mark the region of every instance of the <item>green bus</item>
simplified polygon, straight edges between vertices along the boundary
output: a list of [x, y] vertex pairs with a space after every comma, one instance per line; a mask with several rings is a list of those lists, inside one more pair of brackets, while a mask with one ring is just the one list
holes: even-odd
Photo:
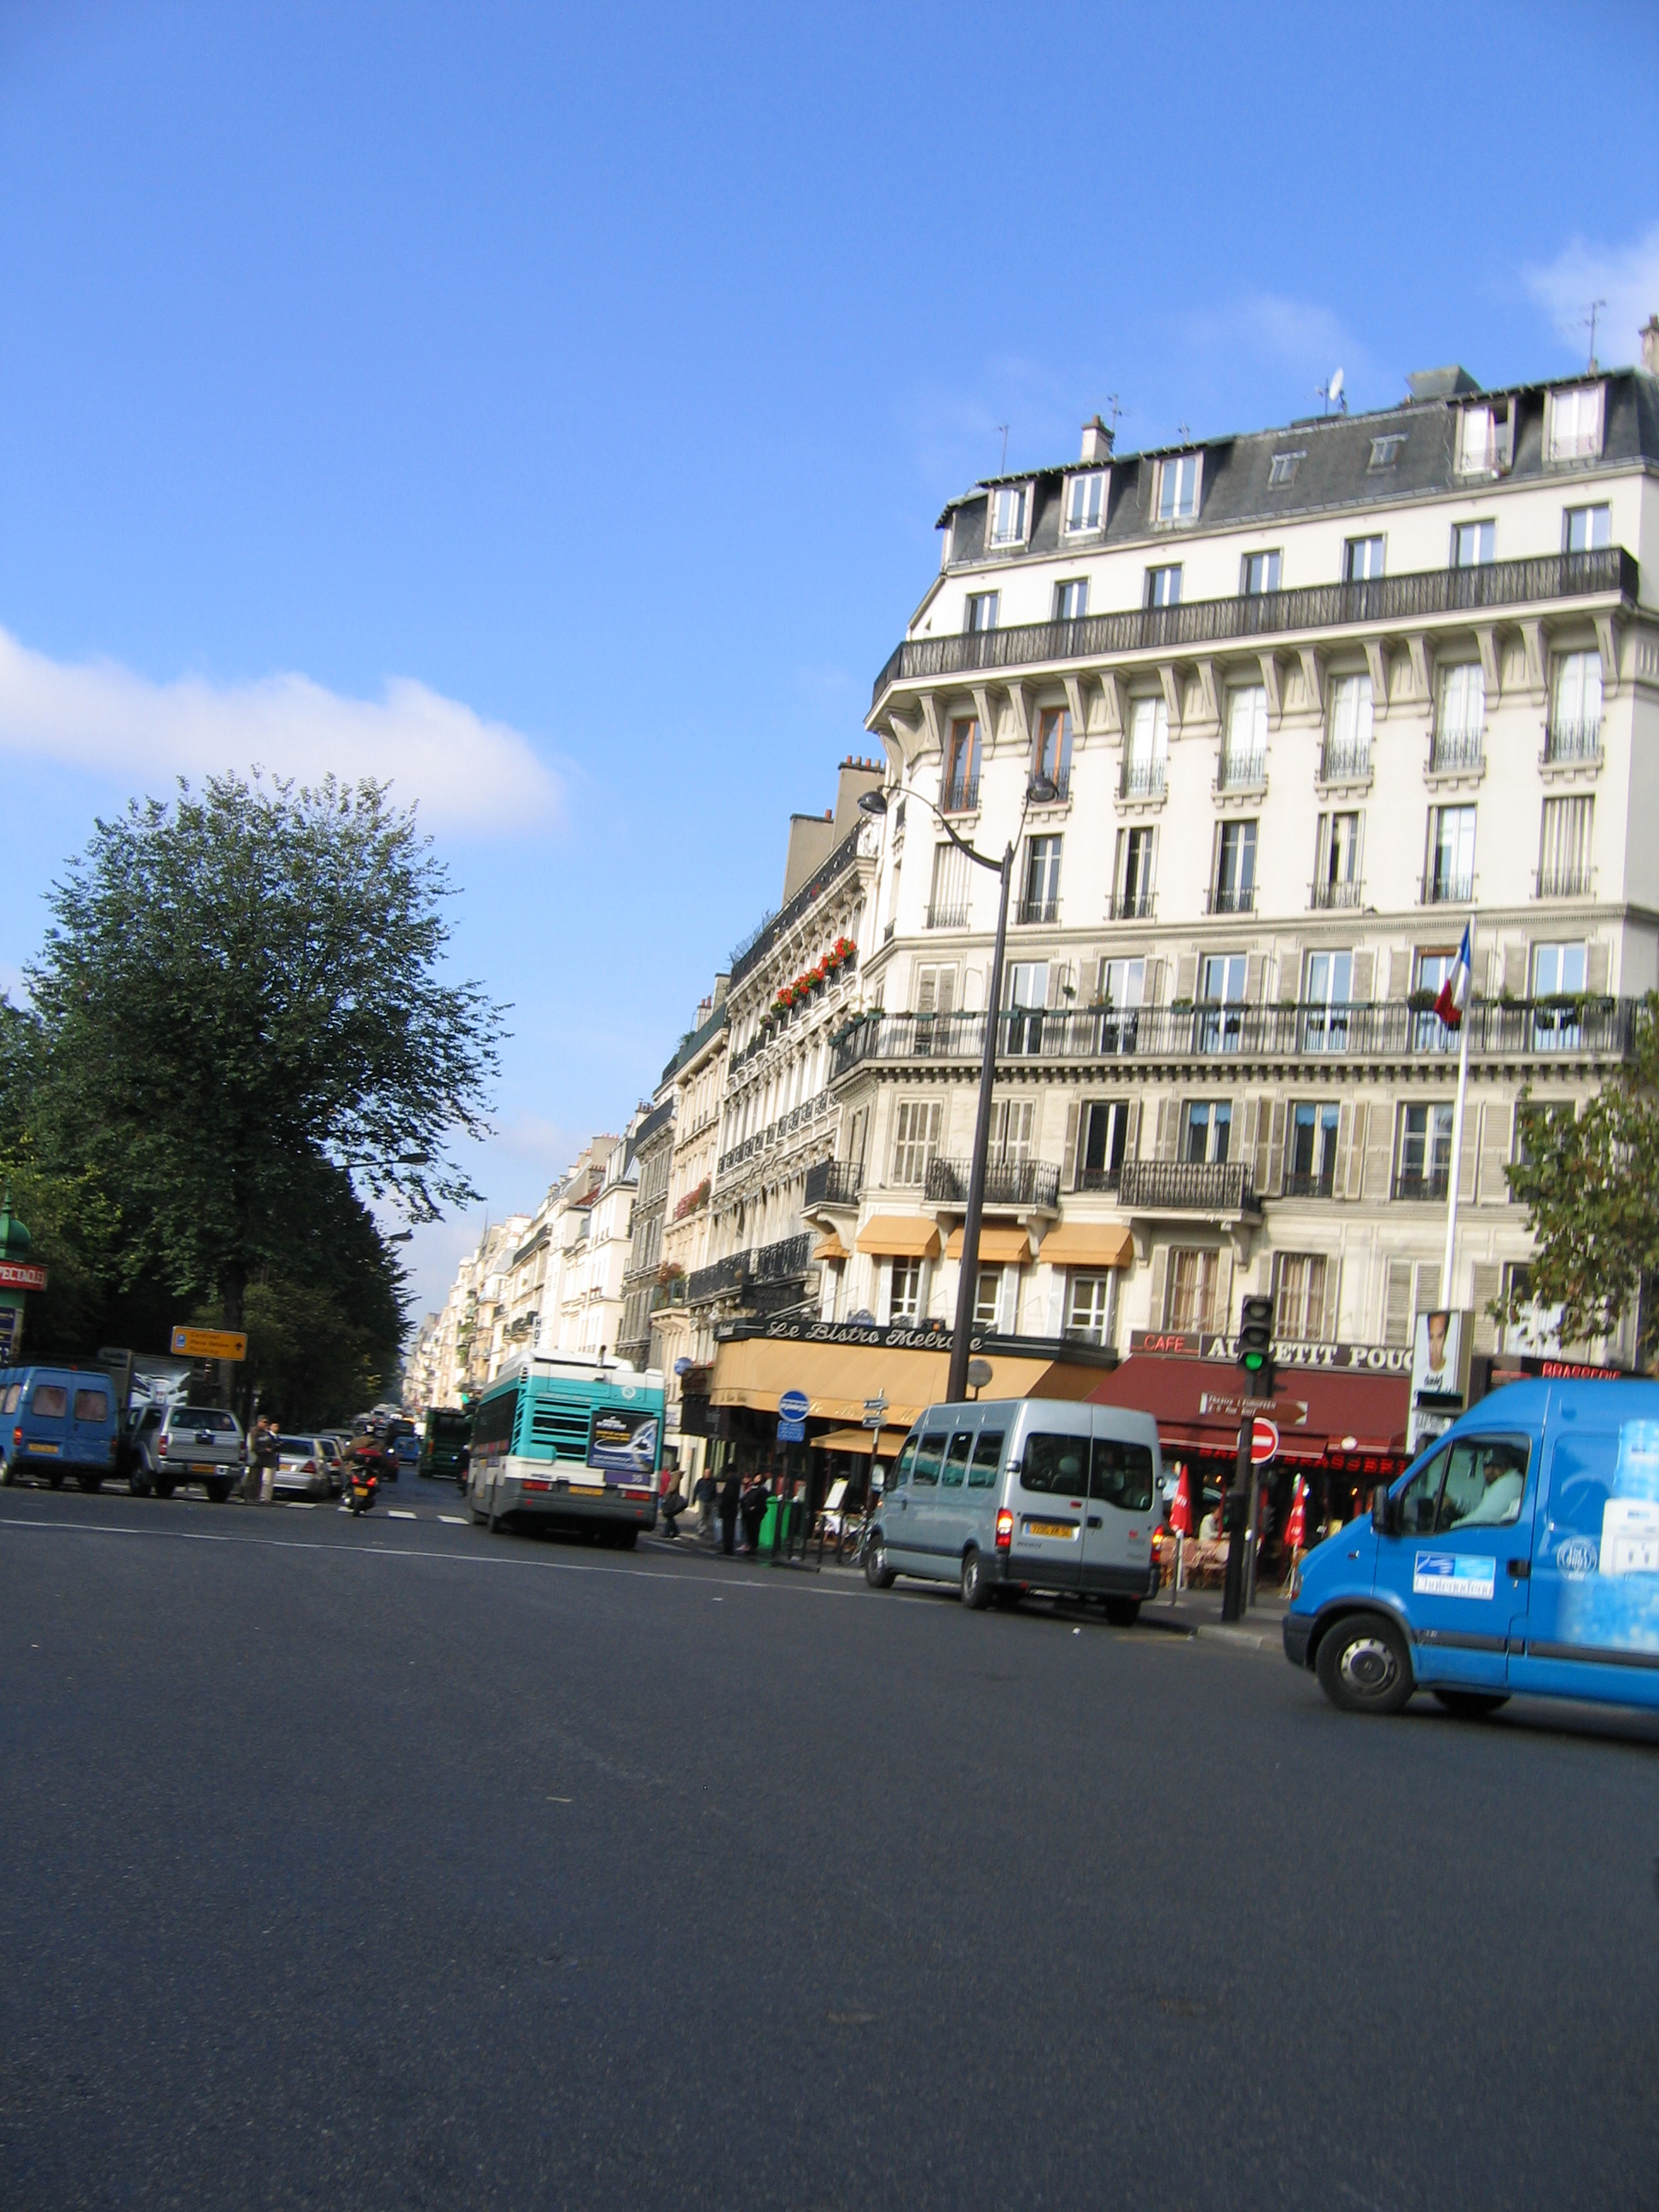
[[465, 1455], [471, 1441], [473, 1418], [471, 1412], [448, 1407], [432, 1407], [426, 1412], [418, 1463], [419, 1474], [465, 1483], [466, 1472]]

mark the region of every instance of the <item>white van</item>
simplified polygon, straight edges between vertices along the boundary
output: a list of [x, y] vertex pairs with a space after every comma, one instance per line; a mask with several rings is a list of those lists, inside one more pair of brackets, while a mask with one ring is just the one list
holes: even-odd
[[1039, 1398], [941, 1404], [925, 1410], [906, 1439], [876, 1511], [866, 1550], [866, 1576], [875, 1588], [890, 1588], [898, 1574], [959, 1582], [963, 1601], [970, 1607], [1014, 1603], [1027, 1591], [1102, 1598], [1109, 1620], [1127, 1626], [1159, 1586], [1153, 1539], [1160, 1522], [1161, 1465], [1156, 1424], [1151, 1415], [1084, 1402]]

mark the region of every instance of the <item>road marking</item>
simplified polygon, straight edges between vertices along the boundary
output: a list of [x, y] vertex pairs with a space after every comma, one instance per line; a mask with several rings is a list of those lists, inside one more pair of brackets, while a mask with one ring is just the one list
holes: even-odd
[[412, 1510], [399, 1509], [392, 1509], [387, 1508], [387, 1518], [414, 1522], [418, 1517]]
[[447, 1525], [463, 1527], [468, 1525], [465, 1516], [441, 1514], [436, 1516], [439, 1522]]

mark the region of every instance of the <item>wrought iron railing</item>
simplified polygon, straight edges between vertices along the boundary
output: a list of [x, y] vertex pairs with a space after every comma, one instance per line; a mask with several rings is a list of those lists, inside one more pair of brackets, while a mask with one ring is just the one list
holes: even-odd
[[1436, 775], [1478, 773], [1484, 766], [1484, 726], [1471, 728], [1462, 727], [1435, 731], [1431, 741], [1429, 772]]
[[1154, 913], [1155, 895], [1150, 889], [1130, 892], [1119, 892], [1112, 894], [1109, 902], [1109, 918], [1114, 920], [1151, 919]]
[[1137, 760], [1126, 758], [1120, 775], [1119, 796], [1124, 799], [1160, 799], [1165, 794], [1166, 763], [1163, 759]]
[[1125, 1163], [1120, 1176], [1118, 1201], [1124, 1209], [1140, 1212], [1191, 1211], [1231, 1214], [1255, 1213], [1260, 1211], [1249, 1168], [1243, 1163], [1213, 1163], [1163, 1161]]
[[1445, 1202], [1449, 1188], [1449, 1172], [1445, 1170], [1427, 1172], [1401, 1172], [1395, 1176], [1394, 1186], [1394, 1196], [1397, 1200]]
[[973, 811], [978, 806], [979, 789], [978, 775], [951, 780], [942, 787], [940, 805], [941, 811], [946, 813]]
[[1339, 742], [1328, 738], [1323, 748], [1318, 775], [1322, 782], [1362, 782], [1370, 779], [1371, 773], [1371, 749], [1369, 742], [1354, 740]]
[[[987, 1162], [984, 1203], [1052, 1210], [1058, 1203], [1060, 1171], [1057, 1167], [1034, 1161], [991, 1161]], [[972, 1164], [966, 1159], [935, 1158], [929, 1166], [923, 1194], [929, 1203], [965, 1206]]]
[[1543, 758], [1546, 765], [1586, 764], [1599, 762], [1601, 757], [1601, 723], [1600, 716], [1573, 720], [1554, 721], [1547, 726]]
[[1266, 782], [1266, 751], [1259, 750], [1224, 750], [1219, 757], [1215, 788], [1219, 792], [1253, 790], [1261, 787]]
[[1461, 873], [1449, 871], [1431, 870], [1423, 879], [1420, 888], [1420, 903], [1426, 905], [1443, 903], [1465, 904], [1472, 902], [1474, 896], [1474, 878], [1472, 873]]
[[856, 1206], [861, 1195], [864, 1171], [861, 1164], [852, 1161], [831, 1160], [817, 1162], [807, 1170], [803, 1202], [808, 1206]]
[[1162, 652], [1297, 631], [1418, 622], [1436, 617], [1612, 592], [1634, 603], [1640, 581], [1638, 562], [1620, 547], [1209, 600], [1195, 600], [1059, 621], [905, 640], [895, 649], [874, 684], [874, 702], [893, 684], [1055, 661]]
[[1536, 872], [1534, 896], [1541, 900], [1587, 897], [1592, 894], [1595, 871], [1592, 866], [1585, 862], [1573, 862]]
[[859, 856], [861, 823], [855, 826], [830, 855], [813, 879], [757, 932], [732, 962], [728, 992], [735, 991], [741, 982], [766, 957], [781, 936], [809, 910], [854, 866]]
[[1212, 886], [1206, 895], [1206, 911], [1212, 915], [1247, 914], [1254, 911], [1255, 885], [1217, 884]]
[[751, 1279], [752, 1253], [748, 1249], [735, 1252], [692, 1273], [687, 1279], [687, 1303], [696, 1304], [742, 1293]]
[[1317, 1171], [1287, 1171], [1284, 1177], [1283, 1193], [1285, 1198], [1304, 1198], [1328, 1199], [1333, 1196], [1334, 1185], [1334, 1167]]
[[1360, 908], [1363, 904], [1363, 884], [1358, 878], [1314, 883], [1310, 903], [1313, 910], [1337, 910]]
[[[1459, 1037], [1430, 1008], [1392, 1000], [1357, 1005], [1225, 1006], [1205, 1001], [1185, 1006], [1014, 1011], [998, 1016], [998, 1061], [1192, 1060], [1218, 1056], [1326, 1062], [1336, 1056], [1371, 1062], [1434, 1061], [1455, 1055]], [[1465, 1012], [1473, 1057], [1521, 1060], [1550, 1051], [1572, 1050], [1595, 1060], [1620, 1061], [1632, 1055], [1639, 999], [1577, 996], [1535, 1000], [1473, 1000]], [[943, 1015], [888, 1015], [860, 1020], [838, 1041], [830, 1073], [832, 1083], [866, 1063], [931, 1062], [978, 1067], [985, 1048], [983, 1012]]]
[[1058, 921], [1059, 899], [1023, 899], [1017, 901], [1014, 919], [1018, 924], [1051, 924]]
[[951, 904], [930, 905], [927, 912], [925, 927], [929, 930], [942, 929], [959, 930], [966, 927], [968, 921], [968, 908], [965, 902]]
[[775, 1282], [802, 1276], [810, 1261], [814, 1236], [807, 1231], [760, 1248], [753, 1253], [752, 1274], [756, 1282]]
[[725, 1175], [793, 1134], [797, 1130], [827, 1114], [833, 1102], [828, 1088], [822, 1090], [720, 1156], [716, 1174]]

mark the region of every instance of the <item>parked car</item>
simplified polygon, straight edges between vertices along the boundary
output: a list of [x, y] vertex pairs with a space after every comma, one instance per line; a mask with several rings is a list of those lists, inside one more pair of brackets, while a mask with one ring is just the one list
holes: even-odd
[[57, 1490], [71, 1472], [82, 1489], [93, 1492], [115, 1469], [118, 1455], [120, 1420], [115, 1386], [106, 1370], [29, 1364], [0, 1371], [0, 1482], [9, 1483], [25, 1471]]
[[[129, 1483], [135, 1495], [155, 1494], [168, 1498], [180, 1482], [200, 1481], [211, 1502], [225, 1502], [243, 1470], [245, 1454], [243, 1433], [235, 1416], [227, 1409], [175, 1405], [162, 1409], [145, 1408], [130, 1438], [131, 1453]], [[152, 1425], [149, 1415], [159, 1411], [161, 1419]]]
[[341, 1486], [339, 1449], [332, 1439], [319, 1434], [302, 1435], [283, 1433], [278, 1437], [280, 1455], [273, 1473], [273, 1492], [298, 1492], [313, 1498], [337, 1495]]

